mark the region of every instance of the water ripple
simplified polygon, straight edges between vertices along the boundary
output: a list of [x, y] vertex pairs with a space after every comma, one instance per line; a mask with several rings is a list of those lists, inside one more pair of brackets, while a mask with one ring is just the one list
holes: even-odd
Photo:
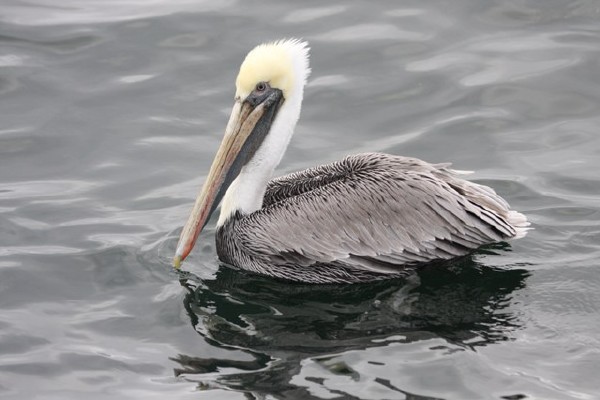
[[[51, 398], [317, 398], [514, 399], [529, 398], [592, 399], [600, 392], [597, 377], [599, 314], [600, 201], [598, 107], [600, 103], [598, 1], [586, 0], [565, 2], [515, 1], [424, 3], [305, 3], [184, 0], [64, 0], [6, 0], [0, 14], [0, 110], [3, 117], [0, 144], [0, 396], [8, 399]], [[535, 229], [523, 240], [486, 248], [445, 268], [425, 269], [406, 280], [345, 287], [291, 285], [242, 273], [220, 265], [216, 256], [213, 217], [186, 263], [187, 272], [175, 272], [170, 265], [179, 234], [221, 138], [232, 103], [237, 68], [248, 48], [263, 41], [293, 36], [310, 40], [312, 69], [299, 126], [278, 173], [309, 167], [362, 151], [383, 151], [453, 164], [455, 168], [475, 171], [470, 180], [491, 186], [531, 220]]]

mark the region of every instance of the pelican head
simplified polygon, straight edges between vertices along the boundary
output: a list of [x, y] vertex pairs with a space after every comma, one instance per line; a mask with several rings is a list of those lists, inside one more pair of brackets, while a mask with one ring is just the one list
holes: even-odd
[[287, 147], [300, 113], [304, 87], [310, 71], [307, 43], [296, 39], [288, 39], [260, 45], [249, 52], [242, 64], [236, 80], [235, 100], [222, 142], [216, 154], [205, 182], [180, 236], [173, 264], [177, 268], [191, 251], [199, 234], [218, 205], [223, 200], [218, 226], [224, 224], [235, 212], [250, 213], [261, 208], [266, 185]]

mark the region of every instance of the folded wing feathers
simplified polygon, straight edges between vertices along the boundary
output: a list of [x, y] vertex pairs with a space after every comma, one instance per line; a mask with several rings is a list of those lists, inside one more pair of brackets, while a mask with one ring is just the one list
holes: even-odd
[[525, 216], [509, 209], [508, 204], [490, 188], [457, 178], [447, 163], [434, 165], [415, 159], [376, 153], [367, 153], [350, 156], [339, 162], [310, 169], [275, 179], [268, 186], [263, 208], [244, 219], [244, 240], [253, 244], [247, 250], [267, 261], [279, 262], [287, 255], [290, 262], [301, 257], [305, 262], [324, 263], [340, 262], [355, 268], [384, 273], [398, 273], [396, 265], [422, 263], [438, 259], [447, 259], [466, 254], [484, 244], [525, 236], [529, 224]]

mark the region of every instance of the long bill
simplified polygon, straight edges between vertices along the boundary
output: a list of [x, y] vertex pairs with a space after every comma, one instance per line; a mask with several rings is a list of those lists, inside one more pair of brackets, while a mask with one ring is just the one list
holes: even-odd
[[215, 156], [208, 175], [179, 239], [173, 263], [174, 268], [178, 268], [191, 251], [200, 233], [231, 183], [236, 178], [252, 151], [256, 146], [253, 133], [258, 123], [269, 109], [272, 102], [263, 102], [255, 106], [247, 102], [236, 100], [221, 144]]

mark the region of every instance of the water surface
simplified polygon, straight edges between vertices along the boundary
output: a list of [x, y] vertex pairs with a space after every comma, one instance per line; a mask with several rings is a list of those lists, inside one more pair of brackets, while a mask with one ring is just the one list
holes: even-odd
[[[341, 2], [141, 1], [69, 0], [7, 0], [0, 7], [0, 395], [7, 399], [267, 398], [454, 399], [594, 399], [600, 394], [597, 372], [600, 368], [600, 156], [600, 3], [591, 0], [567, 1]], [[181, 275], [169, 265], [179, 233], [219, 143], [232, 102], [236, 70], [247, 51], [260, 42], [291, 36], [307, 38], [312, 48], [312, 69], [300, 122], [278, 174], [325, 163], [355, 152], [380, 151], [417, 157], [433, 162], [453, 161], [455, 168], [476, 171], [471, 179], [491, 186], [532, 220], [535, 229], [524, 240], [489, 247], [446, 268], [428, 268], [405, 280], [362, 285], [319, 287], [287, 284], [219, 267], [214, 248], [214, 221], [203, 234]]]

